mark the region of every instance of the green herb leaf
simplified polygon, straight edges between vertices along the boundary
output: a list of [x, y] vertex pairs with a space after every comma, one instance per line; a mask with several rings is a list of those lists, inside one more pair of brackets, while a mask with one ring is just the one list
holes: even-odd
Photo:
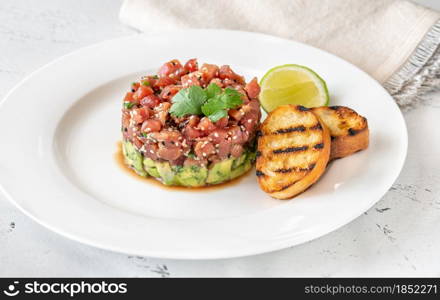
[[179, 173], [183, 171], [184, 169], [184, 167], [183, 166], [175, 165], [177, 166], [173, 166], [174, 171], [177, 173]]
[[234, 108], [242, 104], [243, 102], [241, 98], [241, 94], [237, 91], [234, 89], [226, 88], [222, 97], [226, 104], [227, 108]]
[[180, 90], [172, 99], [173, 104], [170, 109], [170, 113], [178, 117], [182, 117], [186, 115], [192, 115], [190, 114], [198, 115], [202, 113], [201, 108], [207, 99], [206, 93], [201, 87], [197, 86], [192, 86], [185, 89]]
[[210, 99], [201, 107], [202, 111], [205, 116], [209, 116], [220, 110], [222, 110], [226, 108], [225, 104], [221, 99], [220, 97], [215, 97]]
[[221, 109], [208, 116], [208, 117], [212, 122], [216, 122], [220, 120], [222, 118], [226, 117], [228, 115], [227, 110], [223, 109]]
[[125, 109], [131, 109], [135, 104], [131, 102], [124, 102], [124, 104], [123, 104]]
[[148, 81], [144, 81], [143, 80], [142, 85], [146, 86], [150, 86], [150, 82]]
[[195, 165], [193, 165], [189, 168], [194, 172], [198, 172], [200, 169], [200, 167]]
[[216, 84], [215, 83], [211, 83], [206, 89], [207, 99], [212, 98], [222, 93], [222, 89]]
[[147, 136], [148, 138], [148, 134], [144, 132], [143, 133], [142, 131], [141, 136], [146, 138]]
[[223, 93], [219, 94], [210, 99], [203, 105], [201, 109], [204, 115], [208, 116], [208, 117], [212, 122], [216, 122], [222, 118], [227, 116], [227, 110], [230, 109], [235, 108], [243, 103], [241, 98], [241, 94], [234, 89], [226, 88]]
[[186, 156], [190, 158], [194, 158], [197, 156], [192, 152], [193, 151], [189, 152]]
[[183, 117], [187, 115], [199, 115], [203, 114], [209, 118], [212, 122], [216, 122], [222, 118], [227, 116], [227, 110], [230, 109], [235, 108], [243, 103], [240, 93], [234, 89], [227, 88], [223, 91], [217, 84], [211, 83], [205, 90], [198, 86], [192, 86], [188, 88], [180, 90], [172, 99], [173, 104], [170, 109], [170, 113], [178, 117]]

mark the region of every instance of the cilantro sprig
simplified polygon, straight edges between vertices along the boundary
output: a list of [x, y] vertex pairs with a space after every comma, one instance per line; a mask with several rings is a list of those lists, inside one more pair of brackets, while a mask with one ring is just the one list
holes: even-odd
[[206, 115], [212, 122], [216, 122], [222, 118], [227, 116], [227, 110], [235, 108], [242, 104], [241, 94], [236, 90], [229, 88], [222, 90], [218, 85], [211, 83], [205, 90], [198, 86], [193, 86], [180, 90], [172, 99], [173, 104], [170, 109], [170, 113], [178, 117], [183, 117], [187, 115]]
[[201, 109], [204, 115], [208, 117], [211, 121], [216, 122], [220, 119], [227, 116], [227, 110], [235, 108], [242, 104], [243, 102], [241, 98], [241, 94], [233, 89], [227, 88], [221, 93], [217, 93], [204, 104]]
[[198, 86], [191, 86], [191, 87], [180, 90], [172, 99], [173, 104], [170, 109], [170, 113], [178, 117], [181, 117], [192, 114], [199, 115], [202, 113], [201, 109], [202, 105], [206, 102], [207, 98], [206, 92], [202, 88]]

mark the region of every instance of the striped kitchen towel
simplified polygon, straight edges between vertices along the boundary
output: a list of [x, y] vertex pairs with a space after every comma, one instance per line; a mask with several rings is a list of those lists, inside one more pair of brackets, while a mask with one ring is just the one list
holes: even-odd
[[409, 107], [416, 103], [422, 94], [440, 86], [440, 28], [439, 13], [406, 1], [394, 0], [277, 0], [229, 0], [217, 1], [195, 0], [125, 0], [120, 10], [120, 18], [123, 23], [145, 32], [177, 28], [212, 28], [233, 29], [266, 33], [302, 42], [320, 48], [337, 55], [358, 66], [384, 85], [399, 105], [404, 108]]

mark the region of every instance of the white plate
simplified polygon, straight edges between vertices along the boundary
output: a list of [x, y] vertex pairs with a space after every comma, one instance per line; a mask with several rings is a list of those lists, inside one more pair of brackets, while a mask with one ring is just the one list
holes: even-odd
[[[52, 230], [69, 238], [94, 246], [131, 254], [159, 257], [197, 259], [237, 257], [271, 251], [299, 244], [321, 236], [338, 228], [362, 214], [383, 196], [397, 177], [403, 165], [407, 148], [407, 133], [402, 115], [392, 99], [379, 84], [354, 66], [326, 52], [298, 43], [262, 34], [217, 30], [190, 30], [156, 35], [139, 35], [108, 41], [76, 51], [49, 64], [29, 76], [10, 92], [0, 106], [0, 136], [3, 142], [0, 148], [0, 181], [2, 190], [13, 203], [34, 220]], [[142, 75], [155, 72], [162, 63], [174, 58], [184, 61], [194, 56], [201, 62], [231, 65], [234, 70], [250, 79], [254, 76], [260, 77], [273, 66], [291, 63], [303, 64], [317, 71], [327, 82], [331, 97], [331, 105], [347, 105], [368, 118], [371, 134], [371, 143], [368, 149], [350, 157], [333, 162], [319, 182], [304, 193], [289, 201], [271, 199], [258, 188], [254, 175], [248, 176], [238, 185], [207, 192], [168, 191], [136, 179], [121, 170], [115, 162], [116, 143], [120, 138], [120, 115], [121, 99], [131, 83]]]

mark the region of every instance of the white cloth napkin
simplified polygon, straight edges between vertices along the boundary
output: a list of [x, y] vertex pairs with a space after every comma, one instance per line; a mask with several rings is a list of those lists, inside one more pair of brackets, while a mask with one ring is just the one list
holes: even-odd
[[440, 84], [440, 30], [439, 13], [405, 1], [393, 0], [253, 0], [125, 0], [120, 10], [120, 18], [123, 23], [145, 32], [177, 28], [220, 28], [262, 32], [302, 42], [323, 49], [339, 56], [358, 66], [384, 85], [400, 105], [408, 106], [414, 103], [418, 95]]

